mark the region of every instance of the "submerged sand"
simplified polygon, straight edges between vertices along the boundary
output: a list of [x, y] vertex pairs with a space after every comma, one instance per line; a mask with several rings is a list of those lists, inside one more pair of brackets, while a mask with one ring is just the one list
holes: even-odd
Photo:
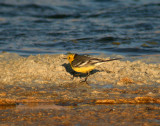
[[124, 59], [105, 63], [97, 67], [91, 74], [88, 79], [88, 84], [79, 82], [84, 79], [85, 75], [73, 78], [73, 71], [68, 63], [65, 55], [40, 55], [25, 57], [20, 56], [17, 54], [4, 52], [0, 54], [0, 125], [54, 125], [93, 125], [97, 126], [110, 125], [159, 125], [160, 123], [160, 59], [160, 55], [156, 55], [139, 57], [126, 57], [118, 55], [106, 56], [107, 55], [94, 56], [99, 57], [106, 59], [120, 57]]

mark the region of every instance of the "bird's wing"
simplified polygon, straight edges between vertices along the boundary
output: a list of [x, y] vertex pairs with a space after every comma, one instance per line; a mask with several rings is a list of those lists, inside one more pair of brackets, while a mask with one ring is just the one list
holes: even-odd
[[78, 55], [77, 55], [72, 62], [72, 66], [75, 67], [79, 67], [86, 66], [89, 62], [90, 57], [86, 56], [82, 55], [84, 56]]

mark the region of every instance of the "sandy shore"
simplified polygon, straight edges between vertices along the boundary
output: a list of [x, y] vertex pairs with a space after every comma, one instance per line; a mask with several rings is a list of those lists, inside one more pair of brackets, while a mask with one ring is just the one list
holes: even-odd
[[[72, 70], [66, 59], [66, 55], [40, 55], [25, 57], [19, 56], [18, 54], [4, 53], [0, 53], [0, 110], [1, 114], [0, 119], [0, 125], [6, 126], [7, 125], [81, 125], [119, 125], [120, 123], [124, 125], [159, 125], [160, 123], [160, 73], [160, 55], [140, 57], [135, 57], [111, 56], [112, 57], [123, 57], [123, 60], [105, 63], [94, 70], [88, 79], [88, 84], [79, 82], [83, 80], [85, 76], [73, 78]], [[111, 57], [102, 55], [100, 57], [108, 60]]]
[[[41, 55], [25, 57], [22, 57], [16, 54], [5, 53], [1, 53], [3, 54], [0, 54], [0, 83], [3, 84], [8, 84], [12, 85], [19, 84], [49, 84], [49, 83], [58, 85], [62, 85], [68, 83], [76, 83], [83, 79], [82, 78], [78, 77], [73, 78], [72, 70], [66, 59], [66, 55]], [[106, 63], [102, 64], [103, 65], [98, 66], [96, 70], [92, 71], [92, 75], [88, 79], [90, 84], [101, 84], [99, 85], [106, 84], [111, 84], [124, 86], [125, 85], [145, 85], [160, 84], [160, 63], [153, 64], [149, 64], [144, 62], [144, 59], [140, 60], [130, 61], [126, 60], [124, 61], [119, 61], [119, 60]], [[159, 59], [156, 60], [160, 60], [160, 56], [157, 56]], [[153, 56], [150, 57], [153, 58]]]

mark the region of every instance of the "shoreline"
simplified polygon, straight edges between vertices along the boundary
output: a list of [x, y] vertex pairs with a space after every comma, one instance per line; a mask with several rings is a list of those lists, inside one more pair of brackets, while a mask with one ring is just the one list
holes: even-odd
[[[72, 70], [66, 59], [64, 59], [65, 55], [40, 55], [25, 57], [19, 56], [18, 54], [2, 53], [0, 55], [0, 109], [1, 113], [0, 120], [0, 125], [31, 125], [29, 124], [38, 125], [77, 125], [75, 124], [84, 125], [117, 125], [121, 122], [126, 125], [130, 125], [131, 123], [134, 125], [140, 124], [153, 125], [159, 125], [160, 100], [159, 96], [160, 90], [160, 63], [150, 64], [149, 61], [159, 60], [155, 57], [152, 56], [152, 60], [144, 58], [138, 59], [132, 58], [131, 61], [125, 60], [109, 62], [101, 65], [94, 70], [92, 72], [88, 79], [88, 84], [79, 82], [86, 76], [72, 78]], [[106, 59], [109, 59], [108, 55]]]

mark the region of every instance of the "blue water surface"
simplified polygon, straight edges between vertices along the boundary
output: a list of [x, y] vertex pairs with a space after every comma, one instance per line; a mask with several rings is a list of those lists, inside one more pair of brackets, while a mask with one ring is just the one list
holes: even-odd
[[133, 55], [156, 54], [160, 54], [160, 0], [0, 0], [0, 51], [4, 51], [17, 53], [25, 56], [39, 54], [60, 54], [69, 52], [99, 54], [99, 53], [112, 54]]

